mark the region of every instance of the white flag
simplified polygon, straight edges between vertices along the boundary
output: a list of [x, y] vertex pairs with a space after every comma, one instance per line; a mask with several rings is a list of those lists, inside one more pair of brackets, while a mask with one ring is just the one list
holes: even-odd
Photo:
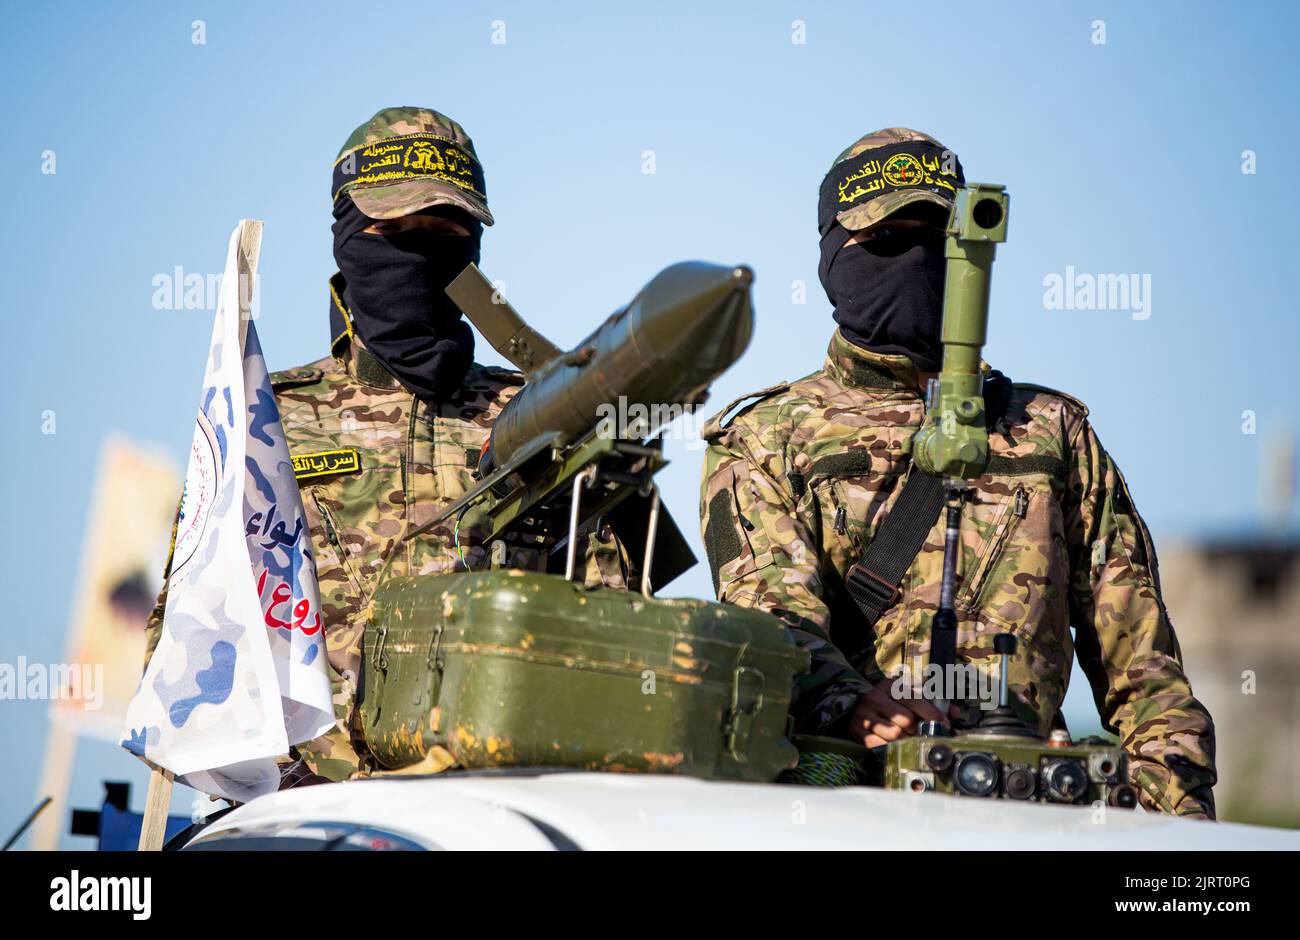
[[282, 426], [250, 311], [263, 223], [244, 219], [231, 237], [180, 510], [161, 637], [129, 710], [122, 746], [175, 774], [185, 784], [216, 796], [243, 801], [278, 788], [275, 758], [287, 754], [290, 745], [315, 738], [334, 726], [315, 567], [309, 532]]

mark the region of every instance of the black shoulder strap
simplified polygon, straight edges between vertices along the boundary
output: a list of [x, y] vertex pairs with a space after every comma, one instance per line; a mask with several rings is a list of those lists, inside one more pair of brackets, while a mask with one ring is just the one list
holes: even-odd
[[874, 537], [856, 563], [850, 567], [845, 577], [847, 590], [862, 613], [866, 629], [870, 630], [884, 613], [898, 598], [900, 584], [934, 525], [944, 504], [944, 489], [941, 479], [913, 468], [895, 505], [877, 529]]

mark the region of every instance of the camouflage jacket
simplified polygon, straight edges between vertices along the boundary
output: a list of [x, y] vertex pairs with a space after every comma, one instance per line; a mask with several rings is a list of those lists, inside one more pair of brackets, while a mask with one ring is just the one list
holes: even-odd
[[[297, 476], [314, 548], [337, 725], [325, 736], [295, 749], [317, 774], [339, 781], [370, 764], [355, 709], [365, 611], [383, 567], [391, 560], [386, 575], [443, 573], [489, 567], [489, 549], [467, 527], [455, 533], [452, 519], [403, 544], [402, 533], [429, 520], [477, 484], [473, 474], [495, 418], [523, 383], [520, 373], [474, 364], [455, 398], [433, 407], [414, 398], [351, 333], [335, 290], [332, 294], [334, 321], [345, 326], [332, 345], [332, 355], [309, 365], [272, 374], [271, 380]], [[588, 533], [586, 581], [589, 586], [626, 587], [626, 555], [607, 527], [597, 534]], [[545, 564], [537, 546], [508, 543], [505, 564], [512, 568], [539, 569]], [[167, 594], [165, 586], [149, 620], [147, 663], [160, 635]]]
[[[959, 661], [990, 664], [993, 636], [1008, 631], [1021, 640], [1009, 676], [1013, 707], [1043, 732], [1065, 726], [1059, 713], [1076, 651], [1106, 728], [1119, 736], [1131, 760], [1131, 775], [1145, 806], [1179, 814], [1213, 814], [1214, 742], [1212, 718], [1194, 697], [1182, 667], [1178, 645], [1161, 600], [1155, 553], [1120, 471], [1102, 447], [1080, 401], [1039, 387], [1017, 383], [1000, 432], [990, 433], [990, 471], [976, 482], [976, 500], [964, 508], [957, 602]], [[801, 380], [761, 391], [757, 400], [724, 425], [729, 408], [706, 424], [707, 453], [701, 507], [704, 537], [720, 600], [776, 612], [813, 656], [813, 668], [795, 691], [794, 717], [801, 731], [826, 731], [841, 727], [860, 696], [876, 683], [928, 661], [930, 622], [938, 604], [943, 558], [942, 521], [936, 523], [900, 585], [900, 596], [869, 632], [843, 580], [893, 506], [910, 469], [903, 445], [920, 425], [925, 409], [914, 368], [906, 357], [872, 354], [850, 344], [836, 331], [824, 369]]]

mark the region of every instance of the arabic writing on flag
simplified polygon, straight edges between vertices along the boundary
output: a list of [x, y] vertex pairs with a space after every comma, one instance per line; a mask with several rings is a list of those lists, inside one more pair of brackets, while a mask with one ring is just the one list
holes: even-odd
[[315, 565], [294, 472], [249, 305], [260, 245], [261, 223], [244, 220], [231, 236], [178, 520], [161, 638], [128, 710], [123, 747], [176, 775], [183, 783], [216, 796], [242, 801], [277, 789], [279, 777], [274, 758], [287, 754], [290, 745], [317, 738], [333, 725]]

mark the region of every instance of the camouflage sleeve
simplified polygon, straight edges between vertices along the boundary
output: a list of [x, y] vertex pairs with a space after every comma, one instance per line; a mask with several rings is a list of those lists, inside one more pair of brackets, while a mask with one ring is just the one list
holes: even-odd
[[823, 599], [816, 542], [800, 519], [792, 496], [777, 481], [779, 454], [769, 452], [763, 460], [742, 439], [740, 431], [733, 427], [716, 439], [707, 452], [703, 476], [701, 514], [703, 537], [719, 601], [765, 610], [779, 617], [787, 626], [795, 643], [812, 654], [810, 672], [797, 678], [791, 703], [797, 730], [810, 733], [831, 731], [831, 726], [845, 719], [870, 686], [829, 638], [829, 611]]
[[1091, 686], [1100, 715], [1109, 731], [1118, 734], [1132, 763], [1131, 776], [1145, 808], [1181, 815], [1215, 816], [1211, 787], [1216, 782], [1214, 729], [1210, 715], [1193, 694], [1182, 664], [1178, 643], [1161, 598], [1156, 558], [1148, 530], [1134, 507], [1125, 480], [1088, 423], [1085, 419], [1074, 438], [1065, 498], [1065, 529], [1071, 557], [1071, 615], [1079, 660]]

